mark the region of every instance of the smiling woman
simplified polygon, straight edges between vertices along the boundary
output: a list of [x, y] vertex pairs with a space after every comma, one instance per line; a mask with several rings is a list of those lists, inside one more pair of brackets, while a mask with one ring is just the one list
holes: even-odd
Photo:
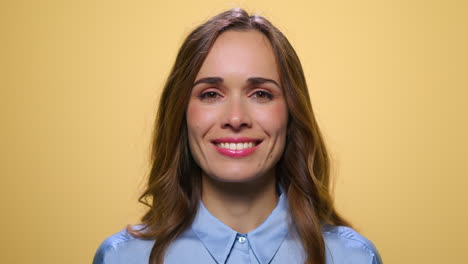
[[[217, 181], [244, 182], [251, 184], [255, 180], [262, 178], [262, 184], [255, 187], [260, 192], [267, 186], [273, 191], [275, 185], [274, 166], [283, 153], [286, 137], [288, 114], [286, 103], [281, 88], [278, 84], [280, 80], [274, 53], [268, 40], [263, 34], [257, 31], [228, 31], [218, 37], [201, 67], [196, 79], [187, 108], [187, 123], [190, 149], [194, 159], [202, 169], [202, 178], [211, 177]], [[206, 194], [211, 192], [206, 180], [202, 180], [203, 190], [203, 200], [206, 206], [209, 200], [222, 201], [221, 197], [215, 197]], [[267, 178], [271, 183], [267, 185], [264, 182]]]
[[352, 229], [348, 223], [334, 209], [329, 189], [329, 164], [328, 155], [313, 113], [301, 64], [294, 50], [284, 35], [263, 17], [249, 15], [242, 9], [235, 9], [221, 13], [195, 29], [186, 39], [180, 50], [163, 92], [156, 121], [152, 153], [152, 167], [147, 188], [139, 200], [149, 206], [141, 225], [132, 226], [106, 239], [99, 248], [94, 259], [94, 264], [111, 263], [266, 263], [305, 263], [310, 264], [339, 263], [381, 263], [380, 256], [372, 243]]

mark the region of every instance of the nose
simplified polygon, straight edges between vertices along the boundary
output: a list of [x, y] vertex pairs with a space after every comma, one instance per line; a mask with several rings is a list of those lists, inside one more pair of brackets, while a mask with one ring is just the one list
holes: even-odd
[[235, 131], [239, 131], [244, 128], [248, 128], [252, 126], [252, 121], [250, 113], [248, 107], [244, 101], [240, 98], [232, 98], [226, 105], [225, 114], [224, 119], [222, 123], [222, 128], [231, 129]]

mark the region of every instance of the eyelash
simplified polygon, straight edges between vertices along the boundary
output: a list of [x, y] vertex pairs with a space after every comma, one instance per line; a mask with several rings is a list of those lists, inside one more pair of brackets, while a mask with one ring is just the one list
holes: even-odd
[[266, 97], [268, 101], [271, 101], [273, 98], [273, 94], [270, 93], [266, 91], [262, 90], [258, 90], [252, 95], [255, 96], [258, 98], [260, 93], [264, 95], [260, 96], [261, 97], [265, 98]]
[[218, 98], [221, 97], [217, 92], [213, 91], [208, 91], [199, 95], [198, 98], [203, 101], [207, 101], [210, 102], [214, 101]]
[[[221, 97], [222, 97], [220, 94], [214, 91], [208, 91], [199, 95], [198, 98], [203, 101], [212, 102], [216, 100]], [[260, 101], [264, 102], [265, 96], [267, 101], [271, 101], [274, 97], [273, 94], [270, 93], [264, 90], [256, 90], [251, 96], [256, 98], [256, 100], [262, 100]]]

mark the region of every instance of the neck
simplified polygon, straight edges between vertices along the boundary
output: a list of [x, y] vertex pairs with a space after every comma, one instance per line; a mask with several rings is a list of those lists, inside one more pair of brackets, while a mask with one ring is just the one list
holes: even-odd
[[276, 206], [278, 201], [278, 196], [276, 190], [276, 182], [274, 172], [267, 176], [253, 181], [238, 183], [216, 181], [203, 173], [202, 180], [202, 199], [205, 206], [212, 214], [225, 224], [234, 230], [240, 233], [247, 233], [260, 225], [271, 213]]

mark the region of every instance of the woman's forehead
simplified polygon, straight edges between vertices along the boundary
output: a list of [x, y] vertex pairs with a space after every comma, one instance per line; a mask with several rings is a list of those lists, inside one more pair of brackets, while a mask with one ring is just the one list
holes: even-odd
[[253, 30], [247, 31], [228, 31], [223, 33], [217, 38], [200, 69], [196, 79], [215, 76], [227, 78], [232, 77], [244, 78], [246, 79], [254, 76], [272, 79], [279, 82], [279, 76], [277, 64], [273, 49], [269, 41], [263, 33]]

